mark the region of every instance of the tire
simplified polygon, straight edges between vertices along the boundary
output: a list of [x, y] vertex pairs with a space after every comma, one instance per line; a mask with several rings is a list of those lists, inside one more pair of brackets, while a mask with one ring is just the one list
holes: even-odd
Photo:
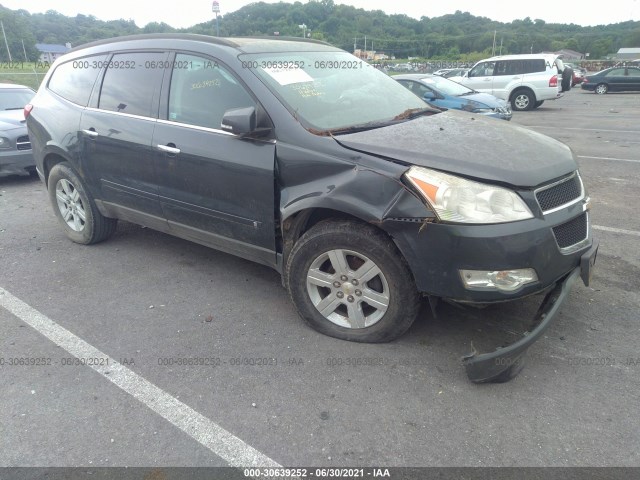
[[608, 85], [603, 83], [597, 85], [594, 91], [597, 94], [606, 94], [608, 91]]
[[74, 242], [87, 245], [97, 243], [106, 239], [114, 233], [118, 220], [105, 217], [99, 212], [91, 195], [80, 178], [65, 161], [54, 166], [50, 173], [48, 183], [49, 197], [56, 215], [67, 235]]
[[533, 109], [536, 109], [540, 107], [544, 102], [544, 100], [540, 101], [536, 101], [533, 107]]
[[[420, 306], [420, 299], [408, 266], [391, 240], [382, 232], [368, 225], [350, 221], [324, 221], [314, 226], [299, 239], [289, 255], [285, 271], [285, 282], [292, 300], [299, 314], [309, 326], [326, 335], [350, 341], [373, 343], [388, 342], [401, 336], [414, 322]], [[318, 309], [324, 307], [324, 314]]]
[[532, 91], [525, 89], [517, 90], [512, 94], [511, 99], [512, 109], [515, 111], [527, 111], [532, 109], [536, 101], [535, 96]]

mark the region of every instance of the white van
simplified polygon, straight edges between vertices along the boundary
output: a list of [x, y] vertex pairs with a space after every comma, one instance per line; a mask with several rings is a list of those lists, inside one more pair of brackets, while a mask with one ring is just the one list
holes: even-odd
[[516, 55], [498, 56], [483, 60], [474, 65], [466, 75], [452, 79], [472, 89], [482, 92], [489, 93], [497, 97], [511, 102], [513, 110], [522, 111], [537, 108], [546, 100], [554, 100], [562, 96], [561, 82], [558, 75], [564, 68], [562, 61], [556, 54], [524, 54]]

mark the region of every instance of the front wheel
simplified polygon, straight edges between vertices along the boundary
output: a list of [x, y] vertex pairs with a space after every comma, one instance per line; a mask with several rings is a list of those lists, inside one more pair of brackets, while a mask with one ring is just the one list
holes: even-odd
[[56, 216], [62, 225], [66, 234], [72, 241], [82, 244], [92, 244], [104, 240], [113, 234], [117, 224], [117, 220], [105, 217], [99, 212], [92, 197], [80, 178], [65, 161], [54, 166], [51, 171], [48, 180], [49, 196]]
[[608, 86], [605, 84], [600, 84], [596, 86], [595, 91], [596, 94], [606, 94], [608, 91]]
[[297, 242], [288, 258], [285, 275], [285, 281], [293, 302], [302, 318], [313, 328], [324, 334], [349, 341], [378, 343], [390, 341], [399, 337], [408, 329], [416, 318], [420, 303], [418, 293], [407, 265], [390, 239], [382, 232], [368, 225], [347, 221], [326, 221], [318, 224], [305, 233]]

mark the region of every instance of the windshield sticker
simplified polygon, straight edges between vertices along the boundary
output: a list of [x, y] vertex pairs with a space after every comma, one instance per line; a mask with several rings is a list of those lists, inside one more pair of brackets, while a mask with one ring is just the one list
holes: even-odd
[[323, 92], [317, 90], [314, 85], [306, 84], [297, 84], [290, 87], [297, 92], [303, 98], [319, 96], [323, 95]]
[[275, 68], [264, 68], [263, 70], [267, 73], [282, 86], [288, 85], [296, 83], [313, 82], [313, 79], [307, 72], [300, 68]]

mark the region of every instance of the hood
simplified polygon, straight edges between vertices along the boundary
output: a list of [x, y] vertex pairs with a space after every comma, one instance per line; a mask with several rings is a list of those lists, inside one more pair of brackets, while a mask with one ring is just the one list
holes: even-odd
[[5, 131], [21, 127], [24, 127], [26, 130], [26, 121], [24, 117], [24, 114], [22, 109], [18, 110], [10, 110], [0, 111], [0, 130]]
[[490, 94], [477, 92], [477, 93], [455, 97], [461, 101], [468, 100], [472, 104], [476, 104], [474, 108], [490, 107], [488, 108], [504, 107], [508, 104], [506, 101], [499, 99], [494, 96]]
[[578, 170], [573, 154], [568, 146], [551, 138], [528, 129], [465, 112], [449, 110], [442, 113], [423, 117], [386, 127], [349, 134], [336, 136], [336, 140], [345, 148], [393, 159], [409, 164], [431, 168], [478, 179], [521, 187], [532, 187]]

